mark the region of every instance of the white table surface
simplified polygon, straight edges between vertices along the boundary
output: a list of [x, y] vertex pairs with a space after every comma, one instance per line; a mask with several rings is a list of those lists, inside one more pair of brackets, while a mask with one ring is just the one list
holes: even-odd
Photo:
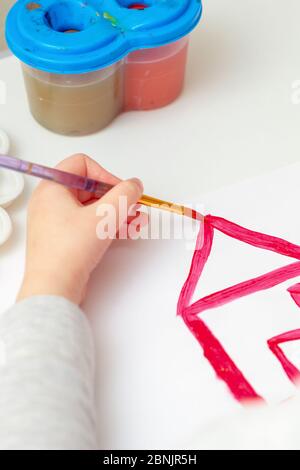
[[[7, 99], [5, 104], [0, 104], [0, 127], [7, 131], [12, 141], [11, 154], [51, 166], [74, 152], [84, 152], [121, 177], [139, 176], [144, 182], [147, 193], [169, 200], [184, 201], [188, 197], [199, 203], [202, 194], [213, 190], [286, 165], [299, 160], [300, 107], [292, 103], [292, 83], [300, 78], [299, 27], [300, 5], [299, 0], [290, 0], [284, 4], [278, 0], [262, 0], [226, 1], [210, 0], [205, 2], [202, 22], [192, 36], [185, 92], [175, 103], [163, 109], [150, 112], [131, 112], [120, 115], [109, 127], [97, 134], [83, 138], [63, 137], [45, 130], [34, 121], [28, 110], [21, 72], [16, 59], [11, 57], [0, 60], [0, 78], [7, 86]], [[10, 241], [0, 249], [0, 312], [13, 302], [22, 275], [25, 240], [25, 220], [27, 199], [36, 182], [28, 177], [24, 196], [9, 209], [14, 223], [14, 234]], [[148, 252], [147, 261], [152, 262]]]

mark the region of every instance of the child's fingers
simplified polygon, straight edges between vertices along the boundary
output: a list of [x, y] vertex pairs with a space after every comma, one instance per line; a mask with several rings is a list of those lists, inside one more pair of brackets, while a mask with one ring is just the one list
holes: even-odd
[[[73, 173], [77, 175], [94, 179], [113, 185], [117, 184], [121, 180], [116, 177], [107, 171], [96, 162], [89, 157], [83, 154], [76, 154], [67, 158], [58, 164], [56, 168], [62, 171]], [[69, 195], [76, 198], [81, 203], [85, 203], [93, 198], [92, 194], [85, 191], [72, 190], [58, 184], [44, 180], [39, 186], [39, 190], [55, 191], [56, 192], [52, 196], [57, 198], [61, 196], [65, 198]]]
[[[91, 158], [84, 154], [76, 154], [72, 156], [67, 158], [58, 164], [56, 168], [61, 170], [79, 175], [85, 177], [101, 181], [110, 184], [115, 185], [119, 183], [120, 179], [113, 175]], [[93, 198], [92, 194], [85, 191], [74, 191], [75, 194], [78, 200], [82, 203], [86, 202]]]
[[135, 216], [129, 216], [126, 222], [123, 226], [119, 231], [116, 236], [117, 239], [124, 239], [124, 234], [126, 239], [128, 239], [132, 237], [132, 230], [137, 233], [139, 233], [140, 232], [142, 228], [146, 227], [149, 223], [149, 217], [146, 213], [138, 211]]
[[131, 208], [137, 203], [141, 196], [143, 191], [143, 186], [140, 180], [134, 178], [129, 180], [121, 182], [112, 188], [107, 194], [102, 197], [99, 201], [85, 207], [84, 210], [89, 221], [88, 225], [92, 224], [93, 226], [105, 218], [105, 222], [110, 222], [110, 228], [110, 243], [112, 238], [116, 236], [117, 233], [127, 221]]
[[80, 153], [69, 157], [65, 159], [55, 167], [63, 171], [74, 173], [78, 175], [102, 181], [114, 185], [118, 183], [120, 179], [110, 173], [94, 160], [85, 154]]
[[[149, 217], [147, 213], [140, 211], [141, 204], [137, 204], [133, 206], [132, 205], [132, 210], [129, 214], [127, 219], [122, 229], [127, 230], [126, 227], [127, 225], [127, 228], [132, 225], [138, 226], [136, 225], [139, 225], [141, 229], [142, 228], [148, 225], [149, 221]], [[85, 207], [95, 203], [99, 201], [99, 199], [91, 199], [85, 203]], [[118, 239], [118, 235], [117, 233], [117, 237]]]

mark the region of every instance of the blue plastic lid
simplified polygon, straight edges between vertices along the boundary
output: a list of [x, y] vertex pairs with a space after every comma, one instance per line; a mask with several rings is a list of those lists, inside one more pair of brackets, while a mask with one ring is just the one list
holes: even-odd
[[7, 18], [6, 27], [6, 40], [11, 51], [23, 62], [35, 68], [50, 72], [62, 74], [71, 73], [82, 73], [96, 70], [115, 63], [130, 52], [139, 49], [160, 46], [177, 40], [186, 35], [194, 28], [201, 18], [202, 8], [201, 0], [62, 0], [19, 0], [12, 8]]

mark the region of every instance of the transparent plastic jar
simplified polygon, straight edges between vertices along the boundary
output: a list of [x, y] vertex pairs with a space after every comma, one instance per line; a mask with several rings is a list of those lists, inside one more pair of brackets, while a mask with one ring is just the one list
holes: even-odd
[[121, 61], [98, 71], [80, 74], [55, 74], [35, 69], [23, 64], [23, 72], [30, 109], [33, 116], [44, 127], [59, 134], [70, 135], [84, 135], [96, 132], [108, 125], [122, 110], [124, 98], [123, 73], [123, 62]]
[[68, 135], [83, 135], [93, 133], [105, 127], [122, 111], [139, 110], [149, 110], [165, 106], [177, 99], [183, 88], [186, 65], [189, 35], [201, 19], [202, 11], [202, 0], [83, 0], [18, 0], [11, 9], [6, 21], [6, 37], [9, 48], [22, 64], [30, 108], [33, 116], [43, 126], [57, 133]]
[[187, 36], [179, 40], [164, 46], [136, 51], [128, 55], [125, 61], [125, 110], [148, 110], [162, 107], [167, 105], [176, 99], [180, 94], [183, 88], [186, 67], [189, 37]]

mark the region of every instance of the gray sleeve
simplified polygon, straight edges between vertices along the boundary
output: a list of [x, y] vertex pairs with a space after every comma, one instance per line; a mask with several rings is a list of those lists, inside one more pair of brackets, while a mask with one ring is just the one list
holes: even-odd
[[0, 316], [0, 449], [96, 449], [96, 428], [94, 420], [94, 356], [92, 336], [88, 322], [79, 308], [63, 298], [51, 296], [37, 296], [21, 301]]

